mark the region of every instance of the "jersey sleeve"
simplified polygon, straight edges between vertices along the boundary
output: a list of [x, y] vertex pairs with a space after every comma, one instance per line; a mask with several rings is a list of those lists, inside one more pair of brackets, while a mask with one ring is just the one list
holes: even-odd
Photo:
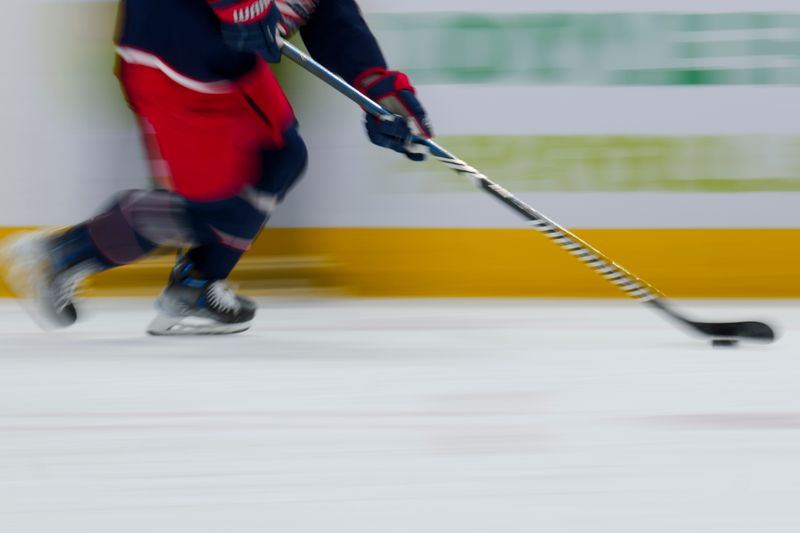
[[386, 62], [375, 37], [369, 28], [355, 0], [319, 0], [317, 8], [310, 20], [300, 31], [304, 42], [312, 57], [350, 83], [353, 83], [360, 74], [369, 69], [376, 68], [386, 68]]

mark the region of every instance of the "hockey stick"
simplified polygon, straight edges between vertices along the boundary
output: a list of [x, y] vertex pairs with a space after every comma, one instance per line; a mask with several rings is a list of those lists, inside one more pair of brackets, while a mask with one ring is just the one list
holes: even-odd
[[[635, 299], [662, 313], [692, 331], [717, 340], [730, 340], [745, 339], [771, 342], [776, 338], [773, 329], [765, 323], [752, 321], [742, 322], [700, 322], [691, 320], [675, 310], [665, 301], [662, 294], [652, 286], [615, 263], [586, 242], [519, 199], [508, 191], [431, 140], [413, 136], [411, 142], [426, 146], [431, 155], [459, 174], [472, 179], [477, 187], [493, 196], [527, 220], [531, 226]], [[359, 105], [368, 112], [378, 118], [393, 116], [390, 112], [360, 92], [338, 76], [286, 41], [281, 49], [285, 56]]]

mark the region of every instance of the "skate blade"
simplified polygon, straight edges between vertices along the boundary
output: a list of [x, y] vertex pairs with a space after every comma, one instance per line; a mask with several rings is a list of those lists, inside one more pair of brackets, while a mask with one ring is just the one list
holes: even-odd
[[246, 322], [234, 324], [223, 324], [195, 319], [198, 321], [192, 321], [191, 317], [177, 317], [160, 314], [147, 326], [147, 334], [154, 336], [199, 336], [230, 335], [244, 332], [251, 328], [252, 322]]

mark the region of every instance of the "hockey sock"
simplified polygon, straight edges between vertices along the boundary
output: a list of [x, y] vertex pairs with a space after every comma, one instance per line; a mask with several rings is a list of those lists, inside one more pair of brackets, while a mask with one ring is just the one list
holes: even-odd
[[100, 252], [91, 237], [86, 224], [84, 223], [72, 227], [51, 237], [49, 241], [51, 254], [56, 272], [63, 272], [84, 264], [92, 264], [96, 272], [112, 268], [116, 265], [106, 259]]
[[260, 231], [267, 219], [267, 215], [242, 198], [237, 197], [217, 202], [187, 202], [188, 217], [192, 225], [196, 243], [187, 255], [194, 265], [194, 269], [207, 279], [226, 279]]

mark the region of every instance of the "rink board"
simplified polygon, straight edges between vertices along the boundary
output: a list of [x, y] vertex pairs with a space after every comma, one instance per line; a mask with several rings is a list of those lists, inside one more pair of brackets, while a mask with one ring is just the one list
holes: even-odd
[[[800, 222], [800, 122], [796, 121], [800, 75], [796, 46], [800, 24], [797, 0], [649, 0], [496, 0], [489, 12], [479, 0], [364, 0], [360, 3], [393, 67], [412, 74], [442, 144], [531, 205], [579, 235], [672, 297], [800, 297], [798, 273]], [[333, 292], [355, 296], [411, 296], [614, 297], [617, 290], [536, 233], [525, 229], [515, 215], [436, 163], [413, 165], [391, 153], [373, 149], [364, 137], [361, 110], [287, 61], [275, 69], [292, 102], [311, 153], [308, 172], [270, 222], [271, 226], [233, 276], [249, 291], [284, 289]], [[7, 177], [0, 200], [0, 227], [69, 225], [96, 212], [116, 191], [149, 186], [138, 133], [111, 71], [114, 59], [111, 43], [117, 3], [105, 0], [33, 2], [11, 2], [5, 37], [9, 48], [33, 51], [8, 57], [16, 79], [0, 87], [0, 96], [15, 104], [4, 109], [0, 143], [0, 171]], [[162, 286], [172, 258], [165, 256], [98, 277], [89, 294], [153, 294]]]
[[[302, 290], [310, 293], [333, 292], [339, 295], [381, 297], [621, 297], [619, 291], [535, 231], [502, 229], [318, 228], [271, 228], [263, 233], [232, 277], [248, 291]], [[707, 298], [800, 298], [797, 265], [800, 261], [800, 230], [688, 229], [590, 229], [575, 232], [624, 267], [655, 285], [668, 296]], [[169, 254], [100, 275], [90, 283], [89, 295], [152, 295], [162, 287], [173, 258]], [[0, 234], [7, 234], [13, 230], [4, 228]], [[9, 296], [4, 286], [1, 295]]]

